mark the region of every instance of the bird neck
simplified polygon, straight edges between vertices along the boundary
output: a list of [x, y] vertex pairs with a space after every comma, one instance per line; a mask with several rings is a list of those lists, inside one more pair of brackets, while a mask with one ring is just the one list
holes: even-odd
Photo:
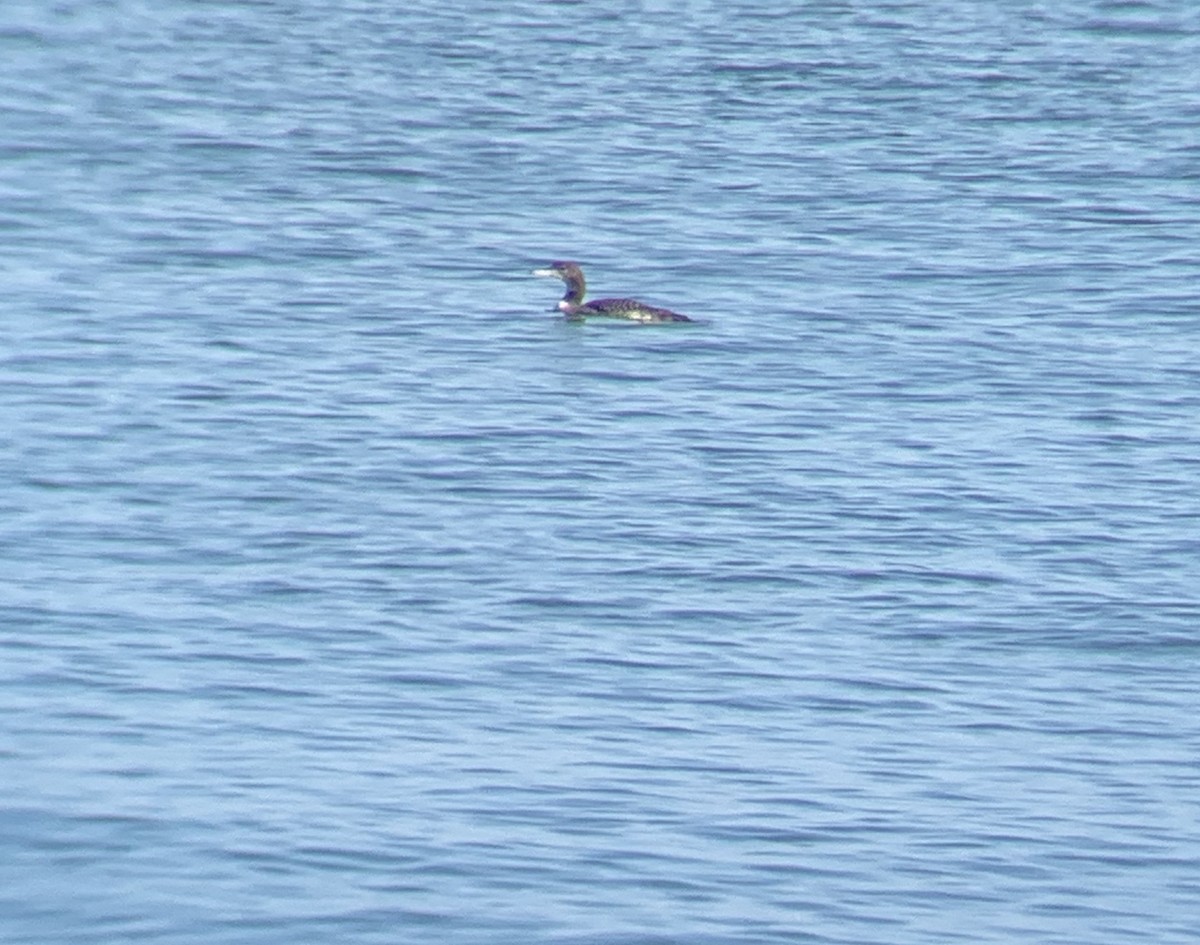
[[572, 275], [564, 277], [565, 291], [562, 302], [573, 306], [577, 306], [581, 304], [583, 300], [585, 292], [585, 282], [582, 275]]

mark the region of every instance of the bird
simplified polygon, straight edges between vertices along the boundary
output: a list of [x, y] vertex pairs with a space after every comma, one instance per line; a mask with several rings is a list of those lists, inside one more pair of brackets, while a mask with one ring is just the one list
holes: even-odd
[[566, 292], [557, 307], [570, 321], [583, 321], [590, 317], [600, 317], [629, 320], [644, 323], [665, 323], [694, 321], [686, 316], [667, 309], [648, 305], [642, 302], [627, 298], [606, 298], [584, 303], [586, 283], [583, 272], [578, 263], [571, 261], [553, 261], [548, 267], [532, 270], [534, 276], [559, 278], [566, 284]]

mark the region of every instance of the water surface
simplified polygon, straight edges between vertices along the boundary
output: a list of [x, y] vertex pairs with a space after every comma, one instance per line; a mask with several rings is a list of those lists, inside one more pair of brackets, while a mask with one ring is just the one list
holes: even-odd
[[[0, 32], [0, 230], [4, 231], [0, 416], [0, 606], [0, 930], [26, 945], [136, 941], [176, 945], [446, 943], [1193, 943], [1200, 851], [1200, 669], [1198, 166], [1200, 16], [1188, 3], [709, 3], [301, 4], [114, 0], [104, 4], [9, 4]], [[555, 257], [581, 259], [597, 295], [633, 295], [696, 317], [696, 326], [567, 325], [550, 314], [558, 286], [527, 274]]]

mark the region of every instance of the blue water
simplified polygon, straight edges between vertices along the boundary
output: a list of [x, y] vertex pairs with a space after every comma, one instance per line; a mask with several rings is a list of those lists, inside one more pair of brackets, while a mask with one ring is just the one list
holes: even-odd
[[[0, 941], [18, 943], [591, 945], [1196, 943], [1200, 926], [1200, 8], [1191, 2], [567, 2], [7, 1], [0, 19], [0, 331]], [[583, 260], [596, 295], [631, 295], [690, 314], [697, 326], [568, 325], [550, 313], [560, 288], [528, 271], [558, 257]]]

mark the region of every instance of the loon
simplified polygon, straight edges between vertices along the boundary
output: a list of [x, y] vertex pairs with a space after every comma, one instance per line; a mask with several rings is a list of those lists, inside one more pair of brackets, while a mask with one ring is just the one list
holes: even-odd
[[692, 322], [688, 317], [666, 309], [650, 306], [636, 300], [625, 298], [606, 298], [584, 303], [585, 283], [583, 272], [577, 263], [569, 261], [553, 261], [548, 268], [533, 270], [533, 275], [560, 278], [566, 285], [566, 293], [557, 306], [571, 321], [583, 321], [589, 316], [623, 319], [646, 323]]

